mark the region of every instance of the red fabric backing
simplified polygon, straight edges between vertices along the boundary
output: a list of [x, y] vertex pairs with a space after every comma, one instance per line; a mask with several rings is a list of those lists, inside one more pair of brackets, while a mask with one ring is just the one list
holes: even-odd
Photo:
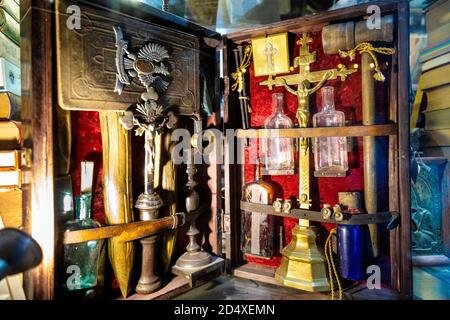
[[71, 112], [72, 134], [72, 152], [70, 173], [72, 178], [73, 190], [74, 196], [80, 194], [80, 180], [81, 176], [80, 169], [81, 162], [85, 160], [94, 161], [94, 182], [92, 206], [92, 218], [104, 225], [105, 219], [103, 199], [102, 188], [102, 147], [100, 121], [98, 112], [86, 111], [76, 112]]
[[[349, 172], [345, 178], [312, 178], [311, 187], [313, 209], [320, 209], [325, 202], [333, 205], [338, 202], [338, 192], [345, 191], [362, 191], [364, 186], [363, 171], [362, 138], [354, 139], [355, 144], [352, 152], [349, 153]], [[268, 77], [255, 77], [252, 65], [250, 71], [250, 104], [252, 109], [251, 118], [251, 126], [255, 128], [262, 127], [266, 118], [272, 114], [271, 94], [278, 92], [284, 93], [285, 99], [285, 112], [296, 124], [295, 115], [297, 107], [297, 97], [289, 93], [282, 87], [276, 87], [271, 91], [267, 87], [258, 85]], [[346, 120], [351, 119], [353, 123], [360, 123], [362, 118], [361, 97], [361, 75], [359, 71], [348, 77], [346, 81], [334, 80], [329, 81], [325, 84], [335, 87], [335, 108], [346, 113]], [[335, 68], [340, 63], [350, 66], [354, 63], [359, 63], [359, 58], [354, 62], [344, 59], [340, 59], [338, 55], [324, 55], [321, 44], [321, 32], [311, 33], [313, 40], [311, 44], [311, 51], [317, 51], [317, 62], [311, 65], [311, 71]], [[271, 176], [270, 178], [283, 187], [283, 199], [293, 197], [298, 198], [298, 173], [288, 176]], [[292, 237], [291, 231], [297, 222], [297, 219], [283, 218], [285, 245], [291, 241]], [[320, 94], [314, 94], [310, 99], [310, 110], [311, 118], [318, 110], [321, 100]], [[247, 257], [248, 261], [267, 265], [278, 266], [280, 262], [280, 256], [269, 260]], [[249, 152], [256, 158], [260, 143], [253, 139], [246, 153], [247, 162], [249, 159]], [[245, 166], [245, 178], [246, 182], [252, 181], [254, 176], [254, 165], [249, 164]], [[335, 225], [329, 224], [322, 224], [329, 231]], [[298, 45], [293, 53], [298, 56]], [[313, 158], [311, 154], [311, 168], [313, 168]], [[293, 73], [298, 72], [296, 69]]]

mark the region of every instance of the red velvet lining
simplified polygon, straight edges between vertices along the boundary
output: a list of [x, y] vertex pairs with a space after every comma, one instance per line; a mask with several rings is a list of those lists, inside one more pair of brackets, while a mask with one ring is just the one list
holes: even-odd
[[98, 112], [86, 111], [80, 111], [78, 112], [71, 112], [72, 134], [72, 153], [70, 175], [71, 173], [74, 195], [80, 195], [80, 168], [81, 162], [85, 160], [94, 161], [94, 182], [92, 206], [92, 218], [103, 224], [105, 223], [105, 218], [102, 188], [102, 147], [100, 121]]

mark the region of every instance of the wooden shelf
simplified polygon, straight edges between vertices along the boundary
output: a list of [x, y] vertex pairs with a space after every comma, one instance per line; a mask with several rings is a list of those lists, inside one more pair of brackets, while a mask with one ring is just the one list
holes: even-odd
[[158, 219], [151, 221], [141, 221], [123, 224], [113, 225], [96, 228], [72, 231], [64, 232], [63, 235], [63, 242], [65, 245], [79, 243], [94, 240], [106, 239], [109, 238], [116, 237], [123, 242], [135, 240], [142, 238], [170, 229], [176, 228], [184, 223], [184, 219], [179, 217], [180, 214], [177, 215]]
[[379, 224], [389, 222], [393, 217], [398, 216], [398, 212], [379, 212], [375, 213], [354, 215], [343, 212], [344, 217], [342, 221], [336, 221], [333, 217], [329, 219], [324, 219], [321, 212], [301, 209], [292, 209], [289, 214], [280, 212], [276, 212], [272, 205], [257, 204], [244, 201], [240, 201], [240, 206], [241, 210], [252, 212], [258, 212], [273, 215], [292, 218], [301, 219], [319, 222], [349, 225], [358, 225]]
[[257, 129], [237, 130], [237, 138], [258, 138], [277, 137], [295, 138], [306, 137], [325, 137], [346, 136], [350, 137], [369, 136], [382, 136], [397, 135], [397, 124], [385, 124], [383, 125], [351, 126], [341, 127], [329, 127], [307, 128], [274, 129]]

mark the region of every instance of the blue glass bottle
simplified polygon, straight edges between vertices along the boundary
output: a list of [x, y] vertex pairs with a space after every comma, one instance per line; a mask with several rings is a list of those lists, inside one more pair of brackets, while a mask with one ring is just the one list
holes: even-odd
[[347, 225], [339, 224], [337, 229], [340, 275], [344, 278], [356, 281], [363, 280], [366, 274], [365, 270], [367, 262], [366, 247], [366, 240], [368, 236], [368, 229], [367, 225]]

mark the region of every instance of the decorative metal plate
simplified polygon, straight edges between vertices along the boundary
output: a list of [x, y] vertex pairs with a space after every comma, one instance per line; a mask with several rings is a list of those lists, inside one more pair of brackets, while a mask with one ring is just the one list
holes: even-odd
[[[139, 101], [140, 94], [146, 89], [137, 79], [133, 79], [132, 83], [126, 86], [120, 96], [114, 91], [116, 84], [116, 39], [113, 27], [120, 26], [123, 31], [124, 39], [128, 40], [129, 48], [139, 48], [150, 42], [162, 45], [169, 51], [169, 59], [171, 83], [167, 90], [161, 98], [169, 105], [173, 107], [174, 113], [182, 115], [193, 115], [199, 113], [200, 96], [199, 91], [199, 46], [198, 39], [194, 36], [158, 26], [140, 19], [131, 17], [105, 8], [101, 9], [77, 2], [62, 0], [56, 0], [57, 39], [58, 102], [63, 109], [78, 110], [126, 110], [130, 105]], [[74, 4], [80, 8], [81, 18], [80, 29], [68, 28], [67, 21], [70, 16], [67, 12], [67, 7]]]
[[414, 254], [422, 255], [433, 254], [442, 254], [443, 249], [442, 242], [442, 223], [441, 182], [442, 176], [440, 172], [440, 168], [436, 165], [431, 164], [427, 164], [428, 169], [421, 169], [415, 183], [411, 183], [411, 210], [412, 208], [411, 218], [413, 226], [411, 238], [412, 244], [412, 250]]

